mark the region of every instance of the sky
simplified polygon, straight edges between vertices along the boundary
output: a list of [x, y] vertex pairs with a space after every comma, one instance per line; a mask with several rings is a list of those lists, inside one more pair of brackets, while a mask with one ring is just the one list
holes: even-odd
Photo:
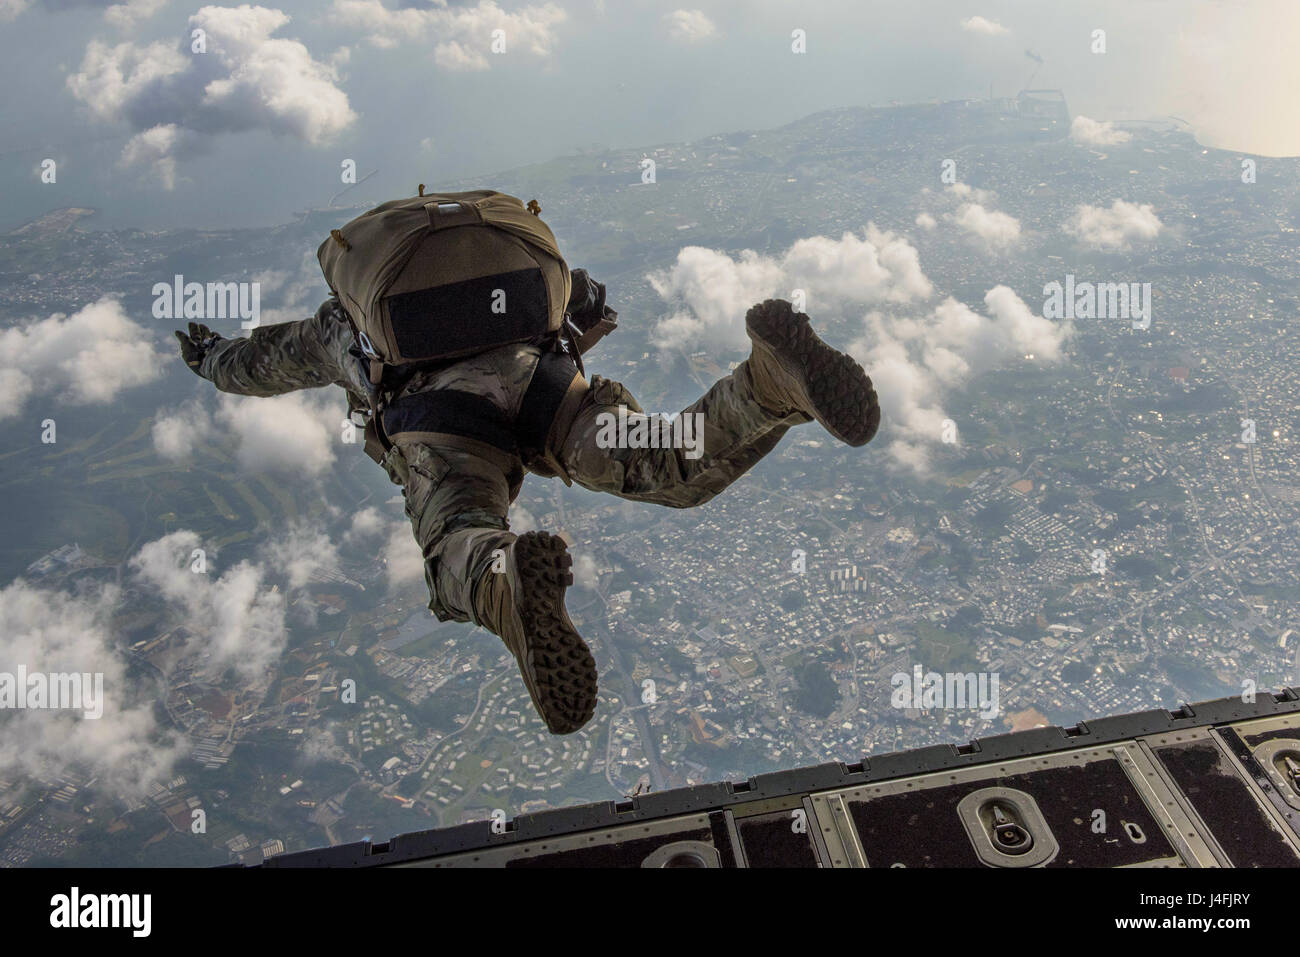
[[[776, 126], [828, 108], [1014, 94], [1026, 84], [1064, 89], [1075, 118], [1069, 135], [1079, 149], [1124, 143], [1123, 121], [1177, 114], [1207, 144], [1252, 155], [1295, 155], [1300, 149], [1295, 50], [1300, 7], [1294, 0], [1185, 0], [817, 2], [489, 2], [395, 6], [396, 0], [326, 0], [270, 6], [205, 6], [179, 1], [0, 0], [0, 231], [61, 206], [94, 206], [100, 226], [209, 229], [277, 224], [338, 194], [343, 160], [375, 173], [370, 195], [409, 195], [415, 185], [489, 174], [597, 145], [627, 149]], [[1070, 325], [1050, 322], [1005, 285], [990, 283], [980, 302], [960, 302], [926, 275], [914, 237], [940, 228], [996, 257], [1016, 255], [1032, 241], [996, 195], [960, 182], [923, 192], [914, 235], [868, 227], [862, 235], [810, 236], [767, 254], [686, 247], [648, 278], [668, 309], [651, 327], [655, 345], [744, 352], [743, 315], [749, 304], [794, 288], [815, 290], [818, 308], [859, 322], [849, 350], [872, 374], [886, 412], [881, 440], [889, 464], [924, 472], [949, 420], [944, 400], [983, 371], [1017, 357], [1059, 362], [1071, 334]], [[420, 586], [424, 563], [405, 522], [371, 508], [358, 512], [337, 544], [319, 527], [295, 527], [194, 587], [189, 563], [198, 535], [182, 529], [138, 548], [125, 581], [177, 605], [214, 669], [237, 665], [246, 681], [268, 676], [288, 640], [289, 595], [347, 546], [384, 547], [393, 587]], [[109, 406], [129, 389], [158, 389], [176, 348], [164, 329], [136, 319], [108, 295], [97, 302], [0, 330], [0, 418], [39, 417], [48, 402]], [[341, 397], [314, 392], [264, 399], [227, 396], [182, 402], [162, 391], [150, 438], [162, 459], [185, 461], [198, 441], [225, 441], [239, 467], [317, 481], [340, 457]], [[0, 771], [87, 762], [119, 789], [138, 789], [185, 751], [174, 739], [160, 745], [148, 694], [114, 704], [103, 723], [39, 723], [23, 714], [0, 742]], [[86, 663], [119, 685], [128, 673], [108, 621], [123, 596], [117, 585], [94, 595], [55, 594], [20, 580], [0, 588], [0, 637], [9, 660]], [[1058, 225], [1084, 249], [1115, 251], [1157, 243], [1168, 229], [1152, 205], [1105, 196]], [[308, 249], [302, 281], [284, 275], [268, 286], [286, 319], [310, 311], [321, 285]], [[806, 33], [806, 54], [790, 49], [796, 29]], [[505, 52], [492, 52], [494, 30], [504, 30]], [[55, 161], [53, 182], [42, 182], [45, 159]], [[1105, 52], [1093, 52], [1096, 30], [1105, 30]], [[592, 573], [591, 557], [579, 556], [578, 575]]]
[[[301, 209], [325, 206], [339, 190], [341, 163], [352, 158], [376, 195], [408, 195], [414, 185], [489, 174], [597, 146], [633, 149], [739, 130], [768, 129], [828, 108], [1016, 93], [1033, 75], [1033, 86], [1063, 88], [1073, 112], [1108, 121], [1177, 115], [1188, 121], [1201, 142], [1254, 155], [1300, 154], [1300, 63], [1290, 56], [1300, 38], [1300, 5], [1288, 0], [928, 0], [924, 3], [818, 0], [797, 4], [772, 0], [591, 0], [434, 2], [351, 0], [204, 7], [192, 0], [0, 0], [0, 231], [57, 207], [88, 206], [101, 210], [91, 226], [147, 228], [265, 226], [290, 220]], [[806, 53], [792, 52], [794, 30], [805, 31]], [[55, 182], [42, 182], [44, 160], [54, 160]], [[1095, 30], [1105, 30], [1105, 53], [1093, 52]], [[195, 30], [203, 30], [204, 52], [193, 52]]]

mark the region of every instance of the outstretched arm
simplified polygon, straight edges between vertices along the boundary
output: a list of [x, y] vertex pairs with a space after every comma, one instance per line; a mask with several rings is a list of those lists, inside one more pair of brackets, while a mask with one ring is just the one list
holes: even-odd
[[250, 396], [273, 396], [296, 390], [336, 384], [353, 387], [359, 376], [355, 360], [348, 351], [354, 342], [352, 330], [336, 301], [328, 300], [310, 319], [255, 328], [247, 338], [224, 339], [202, 326], [190, 323], [189, 335], [177, 332], [183, 358], [196, 373], [214, 383], [221, 391]]

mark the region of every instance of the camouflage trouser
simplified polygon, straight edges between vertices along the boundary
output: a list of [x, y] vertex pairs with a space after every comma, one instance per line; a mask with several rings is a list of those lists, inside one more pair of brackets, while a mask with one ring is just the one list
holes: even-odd
[[[745, 362], [680, 414], [703, 413], [703, 454], [691, 459], [682, 448], [608, 448], [599, 439], [605, 412], [617, 419], [623, 406], [630, 432], [645, 415], [629, 391], [619, 383], [594, 375], [565, 435], [555, 436], [554, 456], [578, 485], [629, 499], [679, 508], [697, 506], [713, 498], [767, 454], [791, 426], [809, 420], [800, 414], [779, 418], [756, 403]], [[461, 449], [413, 443], [401, 446], [400, 477], [387, 462], [390, 475], [404, 482], [407, 514], [424, 555], [431, 608], [441, 620], [473, 621], [499, 633], [493, 622], [498, 601], [475, 587], [493, 561], [495, 549], [508, 549], [516, 538], [507, 525], [508, 506], [518, 493], [526, 463], [509, 474], [496, 463]], [[527, 375], [514, 380], [527, 388]]]

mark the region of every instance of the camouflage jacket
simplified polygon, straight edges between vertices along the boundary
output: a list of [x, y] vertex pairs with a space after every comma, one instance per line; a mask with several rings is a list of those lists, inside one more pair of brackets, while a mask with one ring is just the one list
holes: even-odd
[[218, 340], [205, 356], [199, 371], [222, 391], [242, 395], [269, 397], [296, 390], [336, 384], [343, 387], [357, 407], [366, 407], [371, 389], [353, 331], [337, 300], [331, 299], [321, 305], [313, 317], [304, 320], [254, 328], [248, 337]]
[[[222, 391], [242, 395], [268, 397], [306, 388], [339, 385], [349, 393], [349, 410], [369, 409], [374, 390], [368, 379], [368, 364], [358, 345], [349, 319], [338, 300], [331, 296], [309, 319], [254, 328], [248, 337], [217, 340], [204, 358], [198, 372]], [[519, 406], [541, 351], [539, 344], [526, 342], [499, 347], [480, 354], [426, 366], [403, 383], [396, 397], [441, 389], [459, 389], [484, 395], [513, 420], [519, 414]], [[579, 317], [604, 306], [604, 287], [591, 280], [584, 269], [572, 270], [572, 294], [566, 312]]]

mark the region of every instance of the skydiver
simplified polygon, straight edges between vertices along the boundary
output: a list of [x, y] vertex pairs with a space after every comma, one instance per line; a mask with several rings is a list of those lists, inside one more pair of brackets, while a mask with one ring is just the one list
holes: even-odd
[[[614, 380], [582, 373], [575, 331], [618, 315], [606, 305], [606, 288], [581, 269], [565, 270], [568, 295], [565, 329], [482, 352], [408, 367], [388, 396], [392, 408], [416, 409], [414, 424], [389, 433], [380, 461], [393, 482], [402, 486], [406, 512], [423, 555], [430, 608], [439, 620], [470, 621], [500, 636], [516, 660], [536, 710], [553, 735], [582, 729], [595, 712], [598, 676], [591, 652], [566, 613], [564, 595], [572, 581], [572, 558], [563, 539], [546, 531], [510, 532], [507, 515], [527, 471], [640, 502], [685, 509], [706, 503], [755, 465], [792, 426], [816, 420], [838, 440], [856, 448], [869, 442], [879, 427], [880, 409], [869, 377], [853, 359], [825, 344], [787, 300], [770, 299], [749, 308], [745, 320], [752, 353], [679, 415], [703, 414], [703, 454], [693, 458], [681, 448], [611, 448], [598, 439], [604, 417], [624, 411], [632, 429], [646, 415], [628, 389]], [[226, 339], [198, 322], [176, 333], [185, 363], [223, 392], [267, 397], [332, 384], [347, 390], [350, 410], [373, 408], [376, 386], [366, 367], [374, 353], [335, 294], [308, 319], [254, 328], [246, 338]], [[540, 389], [541, 368], [558, 387]]]

